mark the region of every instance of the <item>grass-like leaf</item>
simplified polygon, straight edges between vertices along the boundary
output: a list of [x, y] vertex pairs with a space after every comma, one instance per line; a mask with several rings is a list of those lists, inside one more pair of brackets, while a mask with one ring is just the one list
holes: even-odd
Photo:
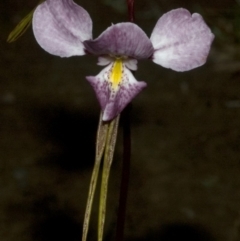
[[[36, 8], [34, 8], [31, 12], [24, 17], [10, 33], [6, 41], [10, 43], [15, 41], [23, 35], [29, 27], [31, 25], [32, 21], [33, 14]], [[39, 3], [39, 4], [43, 2], [44, 2], [44, 0], [40, 0]]]
[[13, 30], [9, 35], [7, 39], [7, 43], [8, 42], [10, 43], [15, 41], [23, 35], [29, 27], [31, 25], [33, 13], [35, 11], [33, 10], [23, 18]]

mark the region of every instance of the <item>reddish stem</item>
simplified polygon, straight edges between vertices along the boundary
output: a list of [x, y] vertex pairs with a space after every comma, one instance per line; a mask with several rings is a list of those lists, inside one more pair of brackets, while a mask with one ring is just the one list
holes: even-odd
[[[119, 204], [117, 220], [116, 235], [116, 241], [123, 241], [124, 237], [124, 230], [126, 214], [126, 208], [128, 192], [129, 182], [130, 170], [131, 148], [131, 129], [130, 122], [131, 102], [125, 109], [122, 114], [123, 132], [123, 155], [122, 172], [121, 183], [119, 199]], [[128, 17], [130, 22], [134, 22], [134, 0], [127, 0], [128, 12]]]
[[116, 237], [116, 241], [123, 241], [124, 235], [124, 231], [126, 212], [127, 201], [129, 182], [130, 170], [131, 148], [131, 133], [130, 118], [131, 104], [129, 104], [125, 109], [122, 114], [123, 136], [123, 157], [121, 181], [119, 200], [119, 204], [117, 220]]
[[134, 8], [134, 0], [127, 0], [128, 12], [128, 19], [130, 22], [134, 22], [135, 21]]

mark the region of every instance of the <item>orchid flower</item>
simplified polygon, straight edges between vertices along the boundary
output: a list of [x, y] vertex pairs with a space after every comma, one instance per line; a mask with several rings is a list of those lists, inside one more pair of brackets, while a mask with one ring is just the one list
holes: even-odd
[[87, 54], [96, 55], [98, 58], [98, 65], [105, 66], [103, 70], [96, 76], [87, 76], [86, 78], [92, 86], [95, 92], [103, 113], [102, 121], [107, 121], [111, 120], [117, 116], [134, 97], [146, 87], [146, 83], [142, 81], [137, 81], [131, 71], [137, 71], [137, 60], [146, 59], [150, 59], [155, 63], [167, 68], [177, 71], [187, 71], [203, 65], [206, 61], [214, 36], [200, 14], [196, 13], [191, 15], [188, 10], [181, 8], [170, 11], [160, 17], [149, 38], [139, 26], [133, 23], [127, 22], [113, 24], [109, 27], [96, 39], [92, 39], [92, 21], [87, 11], [75, 3], [71, 0], [47, 0], [36, 8], [33, 17], [33, 29], [36, 40], [42, 48], [51, 54], [62, 57], [81, 56]]
[[96, 55], [98, 58], [98, 64], [105, 67], [97, 76], [87, 76], [86, 78], [93, 87], [102, 110], [97, 135], [95, 161], [89, 189], [88, 197], [84, 219], [82, 241], [86, 241], [88, 230], [93, 200], [100, 167], [101, 159], [104, 159], [103, 165], [99, 209], [98, 236], [98, 241], [102, 241], [106, 210], [106, 204], [108, 180], [115, 147], [119, 118], [121, 112], [132, 99], [146, 87], [146, 83], [142, 81], [137, 81], [132, 72], [137, 70], [137, 62], [142, 59], [150, 59], [155, 63], [167, 68], [177, 71], [187, 71], [203, 65], [206, 61], [214, 36], [200, 15], [196, 13], [192, 15], [185, 9], [180, 8], [171, 11], [163, 15], [158, 21], [149, 38], [140, 27], [133, 23], [126, 22], [110, 25], [97, 39], [92, 39], [92, 21], [87, 11], [75, 3], [71, 0], [46, 0], [37, 7], [33, 15], [33, 29], [36, 40], [42, 48], [51, 54], [62, 57], [81, 56], [87, 54]]

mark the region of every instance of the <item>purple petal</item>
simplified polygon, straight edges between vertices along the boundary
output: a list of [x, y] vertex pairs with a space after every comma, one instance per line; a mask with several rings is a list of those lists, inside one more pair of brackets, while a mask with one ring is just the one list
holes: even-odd
[[214, 36], [209, 28], [204, 21], [201, 15], [195, 12], [192, 16], [186, 9], [179, 8], [171, 11], [163, 15], [158, 21], [153, 31], [150, 39], [151, 39], [155, 51], [153, 55], [153, 61], [158, 64], [164, 67], [172, 69], [178, 71], [186, 71], [203, 65], [206, 61]]
[[71, 0], [47, 0], [39, 5], [36, 9], [33, 16], [33, 31], [36, 39], [40, 46], [45, 50], [51, 54], [56, 55], [62, 57], [68, 57], [76, 55], [85, 55], [83, 41], [88, 40], [92, 38], [92, 21], [88, 13], [81, 7], [76, 4]]
[[124, 61], [125, 64], [128, 69], [135, 71], [137, 70], [137, 60], [135, 59], [126, 59], [128, 60]]
[[85, 47], [88, 52], [95, 55], [104, 55], [123, 56], [127, 56], [136, 59], [142, 59], [149, 58], [153, 54], [153, 50], [152, 43], [142, 29], [135, 24], [131, 23], [120, 23], [111, 26], [104, 31], [97, 39], [93, 40], [85, 41], [84, 44]]
[[132, 73], [125, 66], [124, 68], [122, 81], [119, 86], [117, 90], [112, 88], [111, 84], [108, 78], [109, 78], [110, 72], [112, 67], [112, 63], [104, 69], [96, 76], [90, 76], [86, 77], [92, 86], [96, 94], [98, 100], [103, 111], [103, 121], [108, 121], [112, 119], [118, 115], [126, 106], [142, 89], [146, 87], [146, 83], [142, 81], [137, 81], [134, 77]]
[[99, 56], [98, 59], [98, 63], [97, 64], [101, 66], [105, 66], [110, 64], [110, 63], [114, 61], [114, 58], [109, 56]]

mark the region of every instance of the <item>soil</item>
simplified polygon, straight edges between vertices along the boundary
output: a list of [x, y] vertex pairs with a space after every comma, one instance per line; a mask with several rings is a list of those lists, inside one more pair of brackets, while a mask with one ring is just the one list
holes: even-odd
[[[144, 0], [136, 4], [136, 21], [149, 35], [158, 17], [163, 13], [177, 7], [187, 7], [191, 12], [200, 11], [216, 35], [207, 63], [203, 66], [188, 72], [180, 73], [165, 69], [149, 61], [139, 62], [135, 79], [147, 81], [148, 87], [133, 101], [132, 116], [132, 158], [125, 233], [125, 240], [134, 241], [152, 240], [171, 241], [177, 240], [214, 241], [240, 241], [240, 72], [240, 42], [228, 33], [222, 39], [218, 31], [227, 25], [231, 31], [233, 18], [224, 18], [223, 12], [233, 13], [238, 8], [235, 1], [189, 1], [171, 1]], [[17, 41], [11, 44], [5, 42], [9, 33], [19, 21], [26, 14], [35, 6], [33, 1], [1, 0], [0, 5], [0, 54], [0, 124], [0, 241], [35, 241], [64, 240], [73, 241], [81, 239], [82, 224], [90, 178], [94, 160], [94, 152], [95, 138], [100, 109], [92, 89], [85, 79], [85, 76], [98, 74], [102, 68], [96, 65], [97, 59], [92, 56], [61, 58], [48, 54], [38, 46], [30, 29]], [[78, 1], [93, 17], [95, 37], [111, 24], [126, 20], [126, 13], [121, 1], [83, 1]], [[113, 240], [116, 220], [122, 157], [122, 129], [121, 126], [109, 183], [105, 240]], [[89, 240], [96, 240], [98, 197], [97, 193], [90, 227]]]

